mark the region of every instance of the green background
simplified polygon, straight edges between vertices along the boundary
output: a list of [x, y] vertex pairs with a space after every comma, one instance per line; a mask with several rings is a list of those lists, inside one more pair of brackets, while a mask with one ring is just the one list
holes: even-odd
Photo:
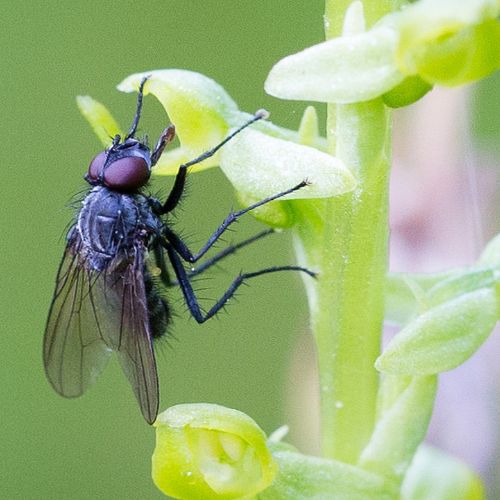
[[[154, 430], [144, 423], [132, 393], [114, 360], [99, 380], [80, 400], [65, 400], [54, 393], [45, 380], [41, 357], [42, 337], [58, 264], [64, 247], [64, 229], [74, 214], [68, 200], [86, 186], [82, 178], [91, 158], [102, 147], [76, 108], [75, 95], [88, 93], [108, 106], [124, 128], [130, 123], [135, 107], [135, 96], [118, 93], [114, 86], [130, 73], [168, 67], [185, 68], [201, 72], [220, 82], [243, 109], [251, 112], [265, 106], [278, 124], [297, 127], [304, 105], [282, 102], [265, 95], [262, 84], [274, 61], [322, 39], [321, 19], [323, 2], [214, 1], [29, 1], [11, 2], [3, 1], [0, 35], [1, 137], [3, 144], [1, 187], [0, 392], [0, 498], [103, 498], [162, 498], [150, 480], [150, 459], [154, 443]], [[170, 294], [176, 315], [172, 331], [176, 338], [160, 346], [158, 360], [161, 382], [161, 409], [182, 402], [213, 402], [237, 408], [254, 417], [268, 433], [285, 421], [283, 406], [287, 363], [297, 335], [307, 327], [306, 304], [298, 276], [278, 275], [260, 278], [239, 293], [238, 300], [217, 318], [201, 326], [189, 318], [178, 291]], [[203, 242], [235, 203], [231, 188], [220, 172], [214, 170], [193, 176], [176, 225], [195, 248]], [[255, 270], [268, 264], [286, 264], [293, 260], [288, 234], [280, 234], [243, 252], [241, 256], [229, 260], [214, 280], [200, 282], [201, 295], [215, 300], [241, 269]], [[146, 98], [142, 129], [155, 139], [165, 124], [165, 115], [154, 98]], [[248, 216], [227, 239], [237, 241], [263, 228]], [[167, 188], [172, 179], [164, 178], [161, 184]]]
[[[305, 105], [277, 100], [263, 93], [263, 83], [273, 63], [285, 55], [322, 40], [323, 0], [294, 1], [236, 0], [117, 2], [97, 0], [69, 2], [54, 1], [2, 1], [1, 8], [0, 136], [3, 143], [1, 186], [0, 286], [0, 498], [13, 499], [128, 499], [163, 498], [150, 480], [150, 459], [154, 443], [154, 430], [145, 424], [129, 387], [114, 360], [97, 383], [79, 400], [63, 400], [52, 391], [45, 379], [41, 358], [42, 337], [58, 264], [64, 247], [64, 230], [74, 213], [67, 203], [86, 186], [81, 177], [100, 144], [76, 108], [75, 95], [88, 93], [108, 106], [123, 127], [128, 126], [135, 108], [135, 96], [117, 92], [114, 86], [130, 73], [161, 68], [184, 68], [204, 73], [221, 83], [242, 109], [250, 112], [263, 107], [271, 111], [274, 122], [296, 129]], [[254, 418], [268, 433], [288, 420], [283, 410], [286, 379], [291, 352], [301, 332], [307, 330], [306, 303], [298, 276], [278, 275], [260, 278], [242, 290], [226, 312], [201, 327], [189, 318], [178, 290], [170, 294], [176, 315], [170, 341], [160, 344], [158, 359], [161, 381], [162, 409], [181, 402], [213, 402], [240, 409]], [[176, 226], [197, 249], [236, 203], [230, 185], [216, 169], [193, 176]], [[200, 282], [201, 295], [216, 300], [237, 272], [293, 261], [289, 234], [283, 233], [262, 242], [226, 262], [211, 280]], [[477, 95], [475, 117], [483, 144], [498, 152], [498, 95], [499, 77], [488, 80]], [[146, 98], [142, 129], [155, 139], [165, 125], [165, 114], [154, 98]], [[249, 216], [227, 239], [237, 241], [263, 228]], [[172, 179], [164, 178], [154, 184], [167, 192]]]

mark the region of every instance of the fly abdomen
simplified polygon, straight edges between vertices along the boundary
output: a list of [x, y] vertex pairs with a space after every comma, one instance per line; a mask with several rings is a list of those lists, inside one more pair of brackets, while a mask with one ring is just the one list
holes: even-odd
[[153, 339], [159, 338], [165, 334], [171, 317], [170, 309], [166, 300], [161, 295], [155, 280], [151, 275], [149, 271], [145, 267], [144, 272], [144, 280], [147, 302], [151, 335]]

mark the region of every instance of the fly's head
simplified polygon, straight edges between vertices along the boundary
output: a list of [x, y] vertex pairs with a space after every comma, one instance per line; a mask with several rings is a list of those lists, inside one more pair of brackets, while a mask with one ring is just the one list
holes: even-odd
[[120, 142], [120, 137], [116, 136], [111, 147], [97, 155], [91, 162], [84, 179], [92, 185], [103, 185], [117, 191], [126, 192], [136, 191], [147, 183], [150, 177], [152, 164], [150, 151], [147, 145], [132, 137], [128, 137], [122, 142]]

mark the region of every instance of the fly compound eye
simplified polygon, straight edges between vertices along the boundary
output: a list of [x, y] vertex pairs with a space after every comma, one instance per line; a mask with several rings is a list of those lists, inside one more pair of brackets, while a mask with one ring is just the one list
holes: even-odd
[[105, 150], [96, 156], [91, 162], [88, 169], [87, 175], [86, 177], [88, 181], [93, 182], [97, 182], [102, 172], [106, 160], [107, 154]]
[[[104, 170], [103, 175], [103, 182], [108, 188], [125, 191], [138, 189], [147, 183], [150, 177], [150, 169], [148, 163], [143, 157], [133, 156], [125, 156], [109, 163]], [[93, 163], [99, 159], [99, 154]]]
[[146, 184], [150, 177], [150, 167], [146, 159], [142, 156], [124, 156], [116, 158], [116, 156], [112, 154], [111, 158], [108, 158], [109, 152], [103, 151], [96, 156], [90, 163], [86, 177], [87, 181], [93, 184], [103, 184], [108, 187], [120, 191], [131, 191], [139, 188]]

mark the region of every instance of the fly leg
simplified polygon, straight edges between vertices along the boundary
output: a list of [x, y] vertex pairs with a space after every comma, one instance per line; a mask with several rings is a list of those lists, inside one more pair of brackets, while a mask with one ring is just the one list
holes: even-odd
[[213, 233], [199, 251], [195, 253], [191, 251], [178, 235], [173, 232], [167, 225], [164, 229], [164, 235], [174, 248], [184, 260], [193, 263], [200, 259], [214, 244], [218, 239], [228, 228], [232, 224], [240, 217], [250, 211], [265, 204], [291, 193], [304, 187], [308, 184], [307, 181], [303, 181], [292, 188], [267, 198], [238, 211], [230, 213], [223, 222]]
[[[272, 228], [261, 232], [253, 236], [234, 245], [231, 245], [225, 248], [210, 259], [208, 259], [199, 266], [190, 270], [186, 274], [189, 279], [202, 273], [226, 257], [233, 254], [238, 250], [246, 246], [251, 244], [260, 239], [275, 232]], [[166, 286], [178, 286], [180, 282], [176, 281], [172, 281]]]
[[153, 252], [155, 260], [157, 266], [160, 271], [159, 277], [164, 286], [168, 287], [174, 285], [170, 278], [166, 264], [165, 259], [163, 248], [160, 244], [155, 242], [153, 248]]
[[252, 237], [242, 241], [236, 244], [228, 246], [218, 253], [212, 257], [213, 258], [208, 259], [196, 268], [187, 273], [189, 278], [200, 274], [205, 271], [226, 257], [233, 254], [238, 250], [244, 247], [253, 243], [262, 238], [275, 232], [272, 228], [261, 232], [257, 234]]
[[181, 260], [174, 248], [167, 244], [165, 246], [170, 260], [174, 269], [178, 282], [184, 296], [187, 305], [192, 315], [198, 323], [203, 323], [212, 317], [224, 306], [237, 290], [246, 280], [265, 274], [282, 271], [297, 271], [304, 272], [310, 276], [315, 277], [315, 273], [305, 268], [298, 266], [279, 266], [267, 268], [255, 272], [243, 273], [236, 277], [232, 283], [220, 299], [206, 312], [202, 311]]
[[184, 191], [187, 171], [189, 167], [199, 163], [213, 156], [218, 150], [239, 133], [247, 127], [259, 120], [266, 118], [268, 115], [266, 111], [262, 110], [256, 112], [254, 116], [244, 124], [228, 136], [220, 143], [208, 151], [205, 152], [196, 158], [184, 164], [180, 165], [171, 191], [161, 209], [161, 214], [164, 214], [173, 210], [178, 204]]

